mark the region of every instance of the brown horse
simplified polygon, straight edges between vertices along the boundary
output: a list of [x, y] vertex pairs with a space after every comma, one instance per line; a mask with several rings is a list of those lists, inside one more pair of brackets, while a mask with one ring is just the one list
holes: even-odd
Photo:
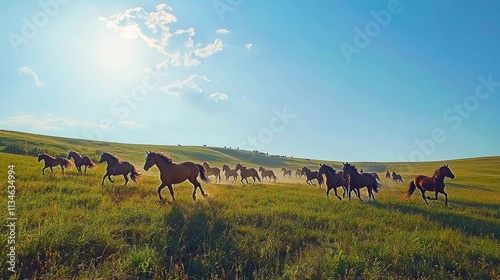
[[174, 163], [171, 157], [163, 153], [155, 152], [147, 152], [144, 166], [144, 170], [147, 171], [154, 165], [156, 165], [160, 172], [160, 176], [161, 184], [159, 185], [157, 190], [160, 201], [165, 201], [161, 194], [162, 188], [168, 187], [170, 193], [173, 201], [175, 201], [174, 191], [172, 184], [178, 184], [188, 180], [195, 187], [191, 198], [196, 201], [196, 190], [199, 188], [203, 196], [207, 196], [200, 183], [197, 179], [198, 175], [203, 182], [207, 183], [210, 181], [206, 176], [204, 167], [202, 165], [191, 162], [186, 162], [178, 164]]
[[222, 168], [222, 169], [225, 173], [226, 181], [228, 181], [229, 177], [233, 177], [233, 182], [231, 183], [235, 183], [237, 179], [238, 175], [237, 170], [231, 170], [229, 166], [226, 164], [224, 164]]
[[275, 184], [277, 178], [272, 170], [265, 170], [261, 165], [259, 168], [259, 172], [261, 172], [261, 175], [262, 179], [268, 178], [269, 182], [273, 179]]
[[[422, 194], [422, 197], [428, 205], [428, 200], [437, 200], [438, 194], [439, 192], [445, 196], [445, 206], [448, 206], [448, 201], [447, 194], [444, 190], [445, 187], [444, 180], [447, 177], [453, 179], [455, 178], [455, 176], [446, 164], [435, 171], [432, 177], [421, 175], [416, 176], [410, 184], [409, 188], [407, 192], [407, 198], [409, 199], [413, 192], [418, 188]], [[435, 191], [435, 197], [433, 198], [424, 195], [426, 191]]]
[[387, 169], [385, 177], [386, 179], [390, 179], [391, 178], [391, 174]]
[[371, 198], [375, 199], [373, 191], [378, 192], [379, 185], [375, 178], [371, 174], [367, 173], [359, 173], [355, 166], [348, 163], [343, 163], [343, 167], [344, 177], [348, 183], [349, 190], [348, 193], [349, 200], [351, 200], [351, 193], [353, 190], [357, 190], [357, 194], [356, 194], [360, 201], [363, 201], [360, 196], [359, 189], [366, 187], [368, 191], [369, 202]]
[[73, 163], [72, 162], [64, 158], [60, 157], [54, 157], [44, 153], [38, 155], [38, 162], [39, 162], [44, 159], [44, 166], [42, 170], [42, 174], [44, 175], [44, 171], [46, 168], [50, 168], [51, 172], [53, 172], [53, 167], [57, 166], [61, 166], [62, 174], [64, 174], [64, 168], [72, 167]]
[[258, 171], [253, 168], [247, 168], [238, 163], [235, 168], [238, 172], [239, 169], [241, 178], [241, 183], [245, 184], [244, 183], [243, 180], [244, 180], [249, 184], [247, 177], [252, 177], [254, 181], [253, 182], [254, 185], [257, 178], [260, 183], [261, 181], [261, 180], [257, 172]]
[[322, 177], [319, 177], [318, 172], [319, 171], [312, 171], [308, 168], [307, 167], [303, 167], [301, 171], [301, 174], [306, 176], [306, 182], [308, 185], [315, 186], [315, 184], [311, 181], [315, 179], [318, 181], [320, 189], [321, 187], [322, 181]]
[[220, 176], [221, 171], [219, 168], [215, 167], [213, 167], [213, 168], [209, 166], [208, 162], [204, 161], [202, 165], [205, 168], [206, 172], [206, 176], [208, 177], [213, 175], [214, 177], [215, 175], [215, 180], [216, 182], [221, 180], [221, 174]]
[[329, 192], [333, 189], [335, 193], [335, 195], [340, 201], [341, 199], [337, 192], [337, 188], [342, 187], [344, 190], [344, 198], [347, 191], [346, 185], [346, 181], [343, 177], [343, 173], [341, 174], [337, 173], [335, 169], [330, 166], [321, 163], [320, 167], [319, 172], [318, 174], [321, 179], [324, 173], [326, 177], [326, 183], [327, 189], [326, 194], [329, 199]]
[[402, 176], [394, 172], [392, 172], [392, 177], [394, 182], [397, 183], [403, 182]]
[[68, 154], [67, 159], [69, 159], [73, 158], [75, 166], [80, 173], [82, 173], [81, 167], [84, 166], [85, 166], [84, 172], [88, 171], [87, 170], [87, 166], [89, 168], [91, 168], [95, 167], [95, 164], [89, 157], [85, 156], [81, 156], [78, 152], [74, 151], [70, 151]]
[[120, 161], [119, 158], [112, 154], [107, 152], [103, 152], [100, 158], [99, 163], [107, 162], [107, 166], [105, 175], [103, 177], [101, 185], [103, 186], [106, 176], [110, 182], [115, 183], [111, 177], [111, 176], [118, 175], [123, 175], [125, 181], [124, 185], [128, 184], [128, 174], [130, 174], [130, 178], [136, 183], [137, 178], [141, 175], [134, 166], [130, 163], [126, 161]]
[[302, 171], [301, 169], [296, 169], [295, 174], [296, 178], [299, 178], [303, 176]]
[[281, 168], [282, 173], [283, 171], [283, 177], [286, 178], [288, 177], [289, 178], [293, 177], [292, 176], [292, 170], [288, 169], [287, 169], [283, 167], [284, 168]]

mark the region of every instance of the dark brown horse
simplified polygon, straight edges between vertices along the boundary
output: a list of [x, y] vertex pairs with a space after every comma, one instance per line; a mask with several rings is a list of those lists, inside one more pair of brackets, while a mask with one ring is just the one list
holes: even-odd
[[402, 176], [394, 172], [392, 172], [392, 178], [395, 183], [400, 183], [400, 182], [402, 183], [403, 181]]
[[311, 181], [315, 179], [318, 181], [319, 185], [320, 189], [321, 188], [322, 180], [322, 176], [320, 180], [320, 178], [318, 174], [318, 171], [312, 171], [308, 168], [307, 167], [303, 167], [301, 171], [301, 174], [306, 176], [306, 182], [308, 185], [315, 186], [315, 184]]
[[283, 167], [284, 168], [281, 168], [282, 173], [283, 171], [283, 177], [286, 178], [288, 177], [289, 178], [293, 177], [292, 176], [292, 170], [288, 169], [287, 169]]
[[222, 169], [225, 173], [226, 181], [228, 181], [229, 177], [233, 177], [233, 182], [231, 183], [235, 183], [237, 179], [238, 175], [237, 171], [235, 170], [231, 170], [229, 166], [226, 164], [224, 164], [222, 168]]
[[386, 179], [390, 179], [391, 178], [391, 174], [387, 169], [385, 177]]
[[344, 198], [347, 191], [346, 186], [346, 181], [343, 177], [343, 174], [341, 174], [337, 173], [335, 169], [333, 167], [323, 164], [320, 165], [319, 173], [319, 177], [321, 177], [322, 179], [323, 173], [326, 177], [326, 183], [327, 189], [326, 194], [329, 199], [329, 192], [333, 189], [335, 193], [335, 195], [340, 201], [341, 199], [337, 192], [337, 188], [342, 187], [344, 190]]
[[343, 166], [344, 178], [348, 183], [349, 190], [348, 193], [349, 200], [351, 200], [351, 193], [353, 190], [357, 190], [357, 194], [356, 194], [360, 201], [363, 201], [360, 196], [359, 189], [366, 187], [368, 191], [369, 202], [371, 198], [375, 199], [373, 191], [378, 192], [379, 185], [375, 178], [371, 174], [367, 173], [359, 173], [355, 166], [348, 163], [344, 163]]
[[106, 172], [103, 177], [101, 185], [103, 186], [106, 176], [110, 182], [114, 183], [113, 179], [110, 177], [116, 175], [123, 175], [125, 181], [124, 185], [128, 184], [128, 174], [130, 174], [130, 178], [136, 183], [137, 178], [141, 175], [134, 166], [130, 163], [126, 161], [121, 161], [119, 158], [112, 154], [107, 152], [103, 152], [100, 158], [99, 162], [101, 163], [106, 162], [107, 164]]
[[67, 159], [69, 159], [73, 158], [75, 166], [80, 173], [82, 173], [81, 167], [83, 166], [85, 167], [84, 172], [88, 171], [87, 170], [87, 168], [91, 168], [95, 167], [95, 164], [89, 157], [85, 156], [81, 156], [78, 152], [74, 151], [70, 151], [68, 154]]
[[240, 171], [240, 175], [242, 179], [241, 178], [241, 183], [245, 183], [242, 181], [244, 180], [249, 184], [247, 177], [252, 177], [254, 181], [253, 182], [254, 185], [257, 178], [260, 183], [261, 181], [261, 180], [257, 172], [258, 171], [253, 168], [247, 168], [238, 163], [235, 168], [235, 169]]
[[160, 201], [165, 201], [161, 194], [162, 188], [168, 187], [170, 193], [173, 201], [175, 201], [174, 191], [172, 184], [178, 184], [188, 180], [194, 187], [192, 199], [196, 201], [196, 190], [199, 188], [203, 196], [207, 196], [200, 183], [197, 179], [199, 175], [202, 182], [208, 183], [209, 181], [206, 176], [204, 167], [202, 165], [191, 162], [186, 162], [178, 164], [174, 163], [171, 157], [163, 153], [155, 152], [147, 152], [144, 166], [144, 170], [147, 171], [154, 165], [156, 165], [160, 172], [160, 176], [161, 184], [159, 185], [157, 190]]
[[[439, 192], [445, 196], [445, 206], [448, 206], [448, 201], [447, 194], [444, 190], [445, 187], [444, 180], [447, 177], [453, 179], [455, 178], [455, 176], [446, 164], [435, 171], [432, 177], [421, 175], [416, 176], [410, 184], [409, 188], [407, 192], [407, 198], [409, 199], [413, 192], [418, 188], [422, 194], [422, 197], [428, 205], [428, 200], [437, 200], [438, 194]], [[426, 191], [435, 191], [435, 197], [433, 198], [424, 195]]]
[[220, 182], [221, 178], [221, 174], [220, 176], [221, 171], [219, 168], [215, 167], [213, 167], [213, 168], [209, 166], [208, 162], [204, 161], [202, 165], [205, 168], [206, 172], [206, 176], [208, 177], [213, 175], [215, 178], [215, 182]]
[[62, 174], [64, 174], [64, 168], [72, 167], [73, 163], [67, 159], [60, 157], [54, 157], [44, 153], [38, 155], [38, 162], [39, 162], [44, 159], [44, 166], [42, 170], [42, 174], [44, 175], [44, 171], [46, 168], [50, 168], [51, 172], [53, 172], [53, 167], [57, 166], [61, 166]]
[[268, 178], [269, 182], [273, 179], [275, 183], [277, 178], [272, 170], [267, 170], [260, 166], [259, 168], [259, 172], [261, 172], [261, 175], [262, 179]]

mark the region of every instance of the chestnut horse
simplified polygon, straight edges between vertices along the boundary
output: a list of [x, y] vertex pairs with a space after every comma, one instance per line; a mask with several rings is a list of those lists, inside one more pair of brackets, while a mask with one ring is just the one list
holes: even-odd
[[128, 184], [128, 174], [130, 174], [130, 178], [136, 183], [137, 178], [141, 175], [134, 166], [130, 163], [126, 161], [120, 161], [119, 158], [112, 154], [104, 151], [101, 155], [99, 162], [102, 163], [106, 162], [107, 164], [106, 172], [103, 177], [101, 185], [103, 186], [106, 176], [110, 182], [115, 183], [111, 177], [111, 176], [118, 175], [123, 175], [125, 181], [124, 185]]
[[46, 168], [50, 168], [51, 172], [54, 172], [52, 168], [56, 166], [60, 166], [62, 171], [62, 174], [64, 174], [64, 168], [70, 167], [74, 164], [73, 163], [67, 159], [60, 157], [54, 157], [44, 153], [38, 155], [38, 162], [42, 161], [43, 159], [45, 164], [42, 170], [42, 174], [44, 175], [44, 171]]
[[191, 162], [186, 162], [178, 164], [174, 163], [171, 157], [163, 153], [148, 151], [145, 159], [144, 170], [147, 171], [154, 165], [156, 165], [160, 172], [160, 176], [161, 184], [159, 185], [157, 190], [160, 201], [163, 203], [164, 199], [161, 194], [162, 188], [168, 187], [170, 193], [173, 201], [175, 201], [174, 191], [172, 184], [178, 184], [187, 180], [194, 186], [194, 190], [192, 194], [192, 199], [196, 201], [196, 190], [199, 188], [203, 196], [207, 196], [200, 183], [197, 179], [198, 175], [203, 182], [207, 183], [210, 181], [206, 176], [204, 167], [202, 165]]
[[322, 181], [322, 177], [318, 176], [318, 171], [312, 171], [308, 168], [307, 167], [303, 167], [301, 171], [301, 174], [306, 176], [306, 182], [308, 185], [315, 186], [315, 184], [311, 181], [315, 179], [318, 181], [320, 189], [321, 187]]
[[259, 168], [259, 172], [261, 172], [261, 175], [262, 179], [267, 178], [268, 178], [269, 182], [273, 179], [275, 183], [277, 178], [272, 170], [265, 170], [261, 165]]
[[287, 169], [283, 167], [284, 168], [281, 168], [282, 173], [283, 171], [283, 177], [286, 178], [288, 177], [289, 178], [293, 177], [292, 176], [292, 170], [288, 169]]
[[333, 189], [335, 193], [335, 195], [340, 201], [341, 199], [337, 192], [337, 188], [342, 187], [344, 190], [344, 198], [347, 191], [346, 185], [346, 181], [343, 177], [343, 173], [337, 173], [335, 169], [332, 167], [321, 163], [318, 175], [322, 177], [324, 173], [326, 176], [326, 183], [327, 189], [326, 194], [329, 199], [329, 192]]
[[238, 172], [239, 169], [242, 180], [241, 178], [241, 183], [245, 183], [242, 181], [244, 180], [249, 184], [247, 177], [252, 177], [254, 181], [253, 182], [254, 185], [257, 178], [260, 183], [261, 181], [261, 180], [257, 172], [258, 171], [253, 168], [247, 168], [238, 163], [235, 168]]
[[[438, 194], [439, 192], [445, 196], [445, 206], [448, 206], [448, 201], [447, 194], [444, 190], [445, 187], [444, 180], [447, 177], [453, 179], [455, 178], [455, 176], [446, 164], [435, 171], [432, 177], [421, 175], [416, 176], [410, 184], [409, 188], [407, 192], [407, 198], [409, 199], [413, 192], [418, 188], [422, 194], [422, 197], [428, 205], [428, 200], [437, 200]], [[435, 191], [435, 197], [433, 198], [424, 195], [426, 191]]]
[[238, 175], [237, 171], [235, 170], [231, 170], [229, 166], [226, 164], [225, 163], [222, 167], [222, 169], [225, 173], [226, 181], [228, 181], [229, 177], [233, 177], [233, 182], [231, 183], [235, 183], [237, 179]]
[[213, 175], [215, 178], [215, 180], [216, 182], [221, 180], [221, 174], [220, 176], [221, 171], [219, 168], [215, 167], [213, 167], [213, 168], [209, 166], [208, 162], [204, 161], [202, 164], [206, 171], [206, 176], [208, 177]]
[[80, 173], [82, 173], [81, 167], [84, 166], [85, 166], [84, 172], [88, 171], [87, 170], [87, 166], [89, 168], [91, 168], [95, 167], [95, 164], [89, 157], [85, 156], [81, 156], [78, 152], [74, 151], [70, 151], [68, 154], [67, 159], [69, 159], [73, 158], [75, 166]]
[[357, 194], [356, 194], [360, 201], [363, 201], [360, 196], [359, 189], [366, 187], [368, 191], [369, 202], [371, 198], [375, 199], [373, 191], [378, 192], [379, 185], [375, 178], [371, 174], [367, 173], [359, 173], [355, 166], [348, 163], [343, 163], [343, 167], [344, 177], [348, 183], [349, 190], [348, 193], [349, 200], [351, 200], [351, 193], [353, 190], [357, 190]]
[[303, 176], [302, 171], [301, 169], [296, 169], [295, 174], [296, 177], [299, 178]]

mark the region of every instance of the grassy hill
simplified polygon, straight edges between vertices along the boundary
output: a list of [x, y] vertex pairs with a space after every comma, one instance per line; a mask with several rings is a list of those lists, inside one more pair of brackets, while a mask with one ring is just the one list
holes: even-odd
[[[156, 168], [148, 172], [142, 171], [146, 150], [168, 151], [178, 163], [187, 160], [198, 162], [207, 161], [216, 166], [227, 163], [233, 167], [237, 162], [254, 167], [261, 165], [279, 171], [280, 167], [297, 168], [304, 166], [316, 167], [322, 161], [257, 155], [253, 152], [213, 147], [156, 146], [98, 142], [45, 136], [6, 131], [0, 131], [0, 172], [6, 184], [8, 165], [15, 165], [16, 274], [6, 271], [10, 247], [2, 245], [0, 261], [4, 264], [3, 279], [45, 278], [52, 279], [283, 279], [500, 279], [500, 200], [499, 175], [500, 157], [477, 158], [439, 162], [413, 163], [355, 163], [366, 171], [377, 171], [382, 178], [386, 169], [403, 174], [404, 184], [396, 184], [383, 178], [381, 191], [375, 194], [377, 202], [367, 202], [366, 190], [361, 191], [364, 202], [326, 198], [325, 189], [306, 185], [303, 179], [279, 179], [277, 183], [259, 183], [254, 186], [222, 183], [202, 185], [210, 197], [191, 200], [192, 185], [184, 183], [175, 187], [176, 203], [160, 204], [156, 191], [159, 181]], [[143, 174], [138, 183], [122, 186], [123, 178], [117, 178], [114, 185], [108, 182], [100, 186], [106, 165], [100, 164], [83, 175], [72, 169], [63, 175], [57, 167], [53, 173], [41, 174], [43, 164], [36, 161], [34, 154], [41, 150], [66, 157], [68, 150], [76, 150], [97, 159], [102, 151], [109, 151], [138, 166]], [[404, 196], [410, 179], [417, 174], [429, 174], [446, 162], [457, 177], [446, 182], [450, 206], [444, 207], [443, 197], [426, 205], [417, 192], [408, 201]], [[0, 244], [8, 244], [8, 234], [1, 234]], [[0, 219], [7, 221], [8, 211], [0, 211]], [[7, 189], [3, 188], [1, 201], [7, 201]], [[171, 201], [168, 191], [164, 191], [163, 196]], [[339, 169], [340, 162], [328, 162]]]

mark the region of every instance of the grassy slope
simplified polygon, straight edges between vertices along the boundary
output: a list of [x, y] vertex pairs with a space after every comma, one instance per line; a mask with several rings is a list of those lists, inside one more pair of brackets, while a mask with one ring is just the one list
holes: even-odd
[[[42, 277], [58, 279], [65, 277], [90, 278], [178, 278], [186, 276], [208, 278], [279, 278], [292, 279], [315, 278], [465, 278], [498, 279], [500, 275], [500, 190], [498, 186], [500, 157], [468, 159], [447, 162], [457, 177], [454, 181], [446, 180], [451, 206], [444, 207], [442, 198], [427, 207], [417, 193], [409, 200], [403, 200], [408, 178], [417, 174], [430, 174], [443, 163], [421, 163], [408, 165], [399, 163], [357, 163], [368, 171], [395, 170], [403, 174], [406, 183], [397, 185], [382, 178], [383, 185], [375, 203], [348, 202], [325, 198], [324, 191], [293, 180], [249, 186], [225, 184], [203, 185], [210, 196], [191, 202], [192, 187], [187, 182], [175, 188], [177, 200], [174, 204], [160, 205], [156, 194], [157, 172], [147, 172], [137, 185], [119, 186], [123, 181], [117, 177], [116, 189], [108, 182], [101, 188], [100, 181], [106, 167], [102, 164], [82, 175], [71, 169], [65, 176], [57, 172], [41, 176], [41, 166], [34, 157], [0, 153], [0, 174], [5, 178], [8, 164], [16, 164], [17, 189], [16, 200], [18, 221], [17, 246], [19, 277]], [[44, 146], [62, 155], [71, 149], [94, 155], [96, 150], [108, 150], [142, 167], [145, 150], [167, 151], [178, 161], [191, 160], [199, 162], [207, 160], [214, 164], [242, 162], [254, 166], [281, 167], [317, 166], [318, 162], [313, 160], [272, 158], [260, 156], [251, 160], [249, 152], [206, 147], [161, 147], [104, 143], [41, 136], [1, 131], [0, 148], [10, 141], [20, 141]], [[5, 264], [7, 246], [2, 246], [0, 261]], [[0, 243], [6, 244], [6, 234], [1, 234]], [[5, 220], [7, 211], [1, 211], [0, 218]]]

